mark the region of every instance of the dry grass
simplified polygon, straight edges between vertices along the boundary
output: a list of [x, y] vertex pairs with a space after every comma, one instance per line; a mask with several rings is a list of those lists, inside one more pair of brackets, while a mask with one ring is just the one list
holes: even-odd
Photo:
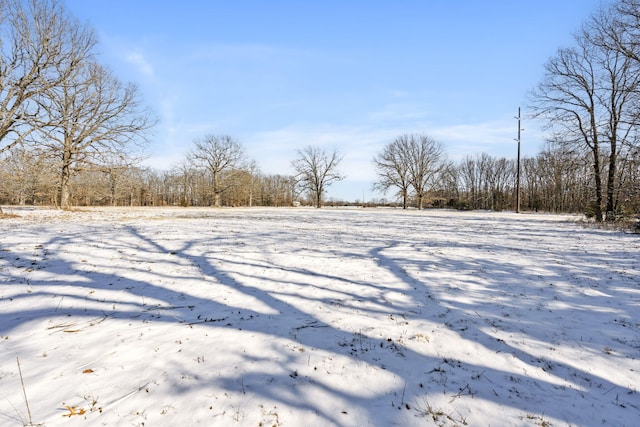
[[20, 216], [12, 213], [7, 213], [3, 211], [0, 208], [0, 219], [17, 218]]

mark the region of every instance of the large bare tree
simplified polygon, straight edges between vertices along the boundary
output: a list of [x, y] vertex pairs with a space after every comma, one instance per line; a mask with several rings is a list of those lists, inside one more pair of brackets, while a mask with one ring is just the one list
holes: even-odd
[[326, 188], [334, 182], [343, 180], [346, 177], [339, 171], [338, 167], [342, 159], [341, 154], [335, 149], [329, 152], [317, 146], [308, 146], [297, 151], [297, 155], [291, 164], [296, 173], [295, 177], [298, 188], [302, 191], [307, 193], [312, 197], [317, 208], [321, 208], [323, 198]]
[[428, 192], [434, 190], [438, 182], [440, 173], [447, 167], [446, 158], [442, 145], [427, 135], [411, 134], [406, 134], [397, 138], [384, 148], [382, 152], [373, 158], [379, 180], [374, 184], [374, 189], [385, 191], [392, 187], [397, 188], [400, 195], [403, 199], [403, 208], [406, 208], [410, 188], [414, 190], [419, 210], [423, 208], [425, 198]]
[[395, 188], [402, 199], [403, 209], [407, 209], [408, 203], [409, 191], [411, 187], [411, 182], [409, 173], [410, 167], [407, 147], [408, 139], [406, 135], [398, 138], [384, 147], [382, 151], [373, 158], [374, 163], [378, 179], [373, 185], [373, 191], [381, 191], [386, 194], [389, 189]]
[[582, 35], [603, 52], [605, 77], [610, 85], [604, 93], [602, 103], [606, 110], [608, 118], [605, 132], [609, 147], [606, 194], [607, 192], [606, 209], [608, 219], [614, 219], [613, 213], [620, 208], [618, 196], [623, 179], [617, 168], [619, 163], [633, 162], [638, 152], [640, 117], [640, 0], [622, 0], [602, 9], [587, 22]]
[[443, 147], [439, 142], [426, 135], [413, 134], [407, 135], [402, 138], [404, 149], [409, 162], [409, 178], [417, 198], [417, 205], [418, 209], [423, 209], [425, 198], [428, 192], [434, 190], [438, 183], [439, 176], [446, 166], [446, 155]]
[[598, 77], [593, 46], [583, 41], [575, 48], [563, 48], [545, 64], [545, 74], [542, 81], [533, 93], [534, 108], [539, 116], [547, 120], [548, 128], [552, 130], [556, 141], [564, 146], [569, 152], [586, 148], [591, 152], [594, 189], [594, 213], [597, 221], [603, 221], [602, 202], [601, 147], [599, 125], [597, 86]]
[[47, 91], [66, 82], [77, 66], [91, 57], [96, 41], [92, 31], [81, 25], [67, 14], [61, 2], [54, 0], [1, 0], [0, 5], [0, 155], [24, 141], [36, 128], [35, 120], [42, 121], [46, 119], [46, 113], [39, 108], [37, 100]]
[[194, 147], [188, 155], [192, 163], [207, 170], [210, 175], [211, 183], [211, 191], [213, 195], [213, 204], [216, 208], [222, 206], [222, 193], [235, 183], [233, 179], [225, 179], [227, 175], [236, 170], [243, 168], [247, 158], [244, 147], [236, 140], [230, 136], [226, 135], [214, 135], [210, 134], [194, 142]]
[[105, 165], [112, 163], [114, 157], [125, 161], [135, 144], [145, 142], [145, 133], [154, 123], [148, 111], [142, 107], [139, 93], [136, 86], [123, 84], [105, 68], [95, 63], [85, 63], [78, 67], [68, 81], [47, 91], [40, 104], [41, 108], [47, 111], [47, 120], [39, 129], [40, 137], [34, 141], [39, 145], [46, 147], [60, 161], [60, 174], [59, 201], [62, 208], [69, 207], [70, 187], [70, 179], [77, 172], [88, 169], [99, 170]]
[[[547, 120], [556, 141], [560, 143], [565, 151], [589, 150], [592, 163], [594, 202], [593, 207], [596, 221], [603, 221], [603, 204], [606, 195], [605, 211], [609, 220], [616, 218], [614, 212], [616, 208], [617, 167], [619, 155], [637, 140], [638, 113], [639, 109], [640, 69], [636, 60], [616, 46], [610, 33], [616, 29], [615, 19], [611, 15], [615, 9], [603, 9], [600, 14], [594, 16], [575, 37], [576, 46], [572, 48], [563, 48], [546, 63], [544, 78], [533, 93], [534, 107], [539, 115]], [[608, 161], [603, 162], [602, 155], [608, 155]], [[607, 178], [603, 184], [603, 174], [606, 169]]]

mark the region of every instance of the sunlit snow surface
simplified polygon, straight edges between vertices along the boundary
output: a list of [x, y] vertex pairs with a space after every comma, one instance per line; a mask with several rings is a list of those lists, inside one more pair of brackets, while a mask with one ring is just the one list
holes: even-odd
[[[575, 217], [534, 214], [376, 209], [146, 209], [108, 208], [69, 212], [28, 208], [4, 208], [19, 217], [0, 220], [0, 425], [108, 425], [388, 426], [459, 425], [482, 426], [636, 426], [640, 417], [640, 236], [585, 227]], [[18, 368], [19, 361], [31, 417], [26, 406]]]

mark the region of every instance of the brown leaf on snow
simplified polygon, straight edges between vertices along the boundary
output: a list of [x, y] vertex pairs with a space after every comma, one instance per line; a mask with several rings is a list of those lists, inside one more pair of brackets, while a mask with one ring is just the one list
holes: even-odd
[[69, 417], [69, 418], [75, 415], [81, 415], [85, 414], [86, 410], [83, 408], [75, 406], [67, 406], [69, 405], [65, 406], [69, 412], [70, 413], [63, 414], [63, 416]]

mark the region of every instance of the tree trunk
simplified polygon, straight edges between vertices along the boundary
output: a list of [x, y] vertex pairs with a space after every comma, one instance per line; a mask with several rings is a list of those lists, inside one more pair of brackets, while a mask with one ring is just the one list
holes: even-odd
[[617, 153], [616, 152], [616, 146], [613, 142], [611, 145], [611, 153], [609, 157], [609, 167], [607, 181], [607, 186], [606, 221], [615, 221], [615, 209], [614, 192], [615, 186], [616, 164]]
[[593, 165], [594, 169], [594, 178], [596, 198], [594, 209], [595, 218], [596, 222], [603, 222], [602, 205], [602, 182], [600, 172], [599, 150], [596, 147], [593, 151], [594, 155], [594, 161]]
[[68, 209], [69, 207], [70, 193], [69, 186], [71, 171], [70, 162], [71, 164], [71, 153], [65, 150], [63, 157], [63, 163], [61, 171], [60, 192], [59, 191], [60, 209]]
[[59, 196], [60, 204], [60, 209], [68, 209], [70, 204], [69, 199], [70, 201], [69, 181], [68, 173], [67, 171], [65, 175], [64, 171], [61, 180], [61, 184]]
[[116, 186], [115, 179], [112, 178], [110, 182], [110, 192], [111, 206], [116, 206]]
[[213, 175], [213, 185], [214, 203], [214, 207], [218, 208], [221, 207], [221, 193], [218, 174], [214, 172]]

